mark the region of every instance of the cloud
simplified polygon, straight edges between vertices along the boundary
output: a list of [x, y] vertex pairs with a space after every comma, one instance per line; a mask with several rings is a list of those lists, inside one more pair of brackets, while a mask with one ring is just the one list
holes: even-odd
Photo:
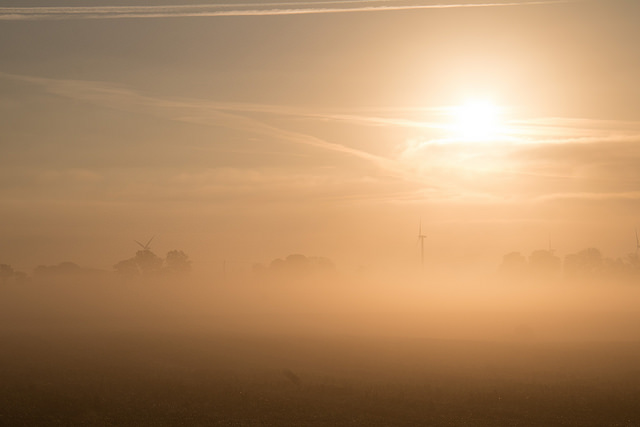
[[[0, 77], [39, 85], [52, 94], [130, 113], [150, 115], [172, 121], [239, 130], [261, 139], [310, 147], [351, 158], [373, 167], [348, 175], [354, 163], [339, 163], [345, 175], [339, 179], [350, 179], [363, 172], [376, 181], [371, 187], [365, 182], [356, 182], [349, 188], [344, 187], [344, 197], [387, 197], [391, 200], [411, 199], [415, 193], [418, 199], [426, 200], [423, 191], [429, 191], [428, 198], [444, 200], [451, 194], [467, 197], [485, 195], [492, 198], [513, 197], [524, 200], [557, 194], [594, 194], [618, 194], [632, 192], [640, 181], [637, 165], [640, 160], [640, 122], [566, 118], [536, 118], [509, 122], [510, 138], [496, 143], [478, 143], [442, 138], [434, 138], [429, 134], [440, 131], [444, 107], [355, 109], [341, 111], [315, 110], [291, 106], [231, 103], [194, 99], [163, 98], [146, 95], [130, 89], [107, 83], [11, 75], [0, 73]], [[366, 142], [360, 141], [362, 149], [351, 147], [349, 139], [337, 144], [311, 134], [291, 130], [278, 123], [287, 116], [325, 122], [333, 121], [357, 126], [388, 127], [394, 130], [411, 129], [418, 136], [401, 145], [398, 139], [388, 142], [398, 147], [385, 157], [368, 152]], [[324, 174], [316, 169], [308, 175], [315, 179]], [[332, 186], [323, 181], [316, 184], [327, 189]], [[376, 192], [373, 188], [384, 186], [384, 191]], [[277, 180], [269, 183], [278, 188]], [[178, 193], [189, 192], [182, 188]], [[196, 148], [206, 150], [206, 145]], [[312, 128], [319, 129], [315, 122]]]
[[557, 193], [541, 196], [535, 199], [537, 201], [570, 200], [601, 201], [610, 201], [614, 200], [621, 201], [627, 200], [632, 201], [640, 201], [640, 191], [631, 191], [629, 192], [613, 192], [609, 193], [589, 192], [563, 193]]
[[[608, 201], [623, 198], [635, 198], [640, 181], [640, 171], [637, 166], [640, 161], [640, 123], [633, 122], [551, 118], [529, 121], [522, 135], [512, 140], [482, 144], [455, 140], [421, 139], [408, 140], [398, 154], [398, 160], [404, 167], [425, 180], [438, 176], [437, 183], [443, 194], [456, 191], [465, 200], [470, 200], [472, 195], [488, 195], [498, 198], [508, 198], [516, 202], [584, 199]], [[530, 134], [530, 130], [536, 130], [535, 136]]]
[[[141, 6], [104, 6], [82, 7], [0, 7], [0, 20], [57, 20], [80, 19], [121, 19], [207, 17], [275, 16], [293, 15], [378, 12], [410, 10], [501, 7], [547, 5], [573, 2], [578, 0], [557, 0], [533, 1], [489, 2], [483, 3], [401, 4], [360, 6], [359, 4], [379, 3], [379, 1], [353, 1], [343, 2], [333, 1], [253, 4], [187, 5]], [[336, 4], [344, 5], [342, 7], [328, 6]], [[330, 7], [316, 7], [323, 4]], [[294, 9], [290, 6], [299, 6]]]
[[[93, 81], [56, 79], [9, 74], [0, 72], [0, 77], [29, 83], [41, 86], [49, 93], [123, 111], [149, 114], [175, 121], [231, 128], [353, 156], [373, 163], [390, 171], [396, 169], [392, 160], [344, 145], [327, 141], [312, 135], [287, 130], [250, 117], [248, 113], [286, 117], [292, 117], [361, 126], [412, 129], [417, 132], [424, 131], [426, 135], [418, 141], [409, 141], [409, 146], [399, 149], [399, 158], [411, 156], [414, 151], [430, 146], [447, 146], [450, 150], [469, 143], [447, 136], [447, 107], [395, 108], [374, 108], [342, 110], [313, 109], [282, 105], [223, 102], [199, 99], [181, 98], [164, 98], [149, 96], [115, 84]], [[583, 143], [634, 142], [640, 140], [640, 122], [556, 117], [539, 117], [541, 118], [510, 120], [506, 122], [500, 143], [530, 145], [550, 144], [555, 145]], [[495, 145], [495, 141], [488, 141], [488, 146]], [[477, 148], [478, 142], [470, 145]], [[436, 136], [432, 131], [439, 132]]]
[[295, 171], [274, 167], [247, 168], [217, 167], [189, 170], [116, 168], [99, 172], [70, 168], [13, 169], [0, 171], [0, 195], [7, 206], [28, 203], [41, 203], [62, 204], [80, 202], [89, 204], [104, 203], [127, 205], [177, 203], [189, 208], [207, 206], [211, 209], [229, 211], [240, 208], [250, 210], [258, 206], [262, 209], [281, 210], [293, 209], [297, 206], [303, 209], [327, 205], [327, 203], [374, 202], [396, 201], [408, 193], [407, 186], [402, 182], [369, 175], [326, 174], [321, 171]]
[[575, 118], [548, 117], [522, 120], [513, 120], [507, 126], [509, 135], [522, 143], [549, 144], [565, 144], [602, 142], [635, 141], [640, 140], [640, 122], [636, 121], [606, 120]]
[[281, 113], [295, 114], [294, 109], [252, 105], [229, 104], [189, 99], [165, 99], [144, 95], [128, 89], [108, 83], [76, 80], [66, 80], [14, 75], [0, 72], [0, 78], [6, 78], [43, 86], [47, 92], [68, 98], [82, 101], [121, 111], [148, 114], [170, 120], [209, 126], [216, 126], [234, 129], [293, 143], [351, 156], [368, 162], [387, 172], [398, 175], [402, 173], [392, 160], [343, 145], [327, 141], [317, 137], [284, 129], [238, 114], [229, 113], [229, 111], [239, 112], [260, 111], [272, 113]]

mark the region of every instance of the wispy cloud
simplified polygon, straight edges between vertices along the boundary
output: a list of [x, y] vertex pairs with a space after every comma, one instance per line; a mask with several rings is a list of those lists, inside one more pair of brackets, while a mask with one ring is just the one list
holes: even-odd
[[533, 199], [534, 202], [542, 202], [560, 200], [581, 200], [604, 201], [619, 200], [640, 201], [640, 192], [636, 191], [630, 191], [628, 192], [586, 192], [564, 193], [554, 193], [538, 197]]
[[418, 3], [392, 4], [380, 5], [381, 0], [354, 1], [330, 1], [308, 2], [236, 4], [202, 5], [127, 6], [59, 7], [0, 7], [0, 20], [57, 20], [80, 19], [120, 19], [208, 17], [276, 16], [289, 15], [382, 12], [410, 10], [501, 7], [548, 5], [573, 2], [580, 0], [544, 0], [474, 3], [448, 3], [432, 4]]
[[170, 120], [209, 126], [216, 126], [234, 129], [272, 138], [276, 140], [309, 146], [354, 157], [371, 163], [389, 173], [401, 174], [392, 160], [344, 145], [327, 141], [317, 137], [299, 132], [289, 131], [237, 113], [250, 111], [279, 112], [287, 111], [293, 115], [293, 109], [266, 106], [248, 105], [243, 108], [241, 104], [227, 104], [198, 100], [166, 99], [149, 96], [109, 83], [75, 80], [51, 79], [47, 78], [15, 75], [0, 72], [0, 78], [6, 78], [42, 86], [48, 92], [60, 96], [92, 103], [92, 104], [127, 112], [149, 114]]
[[506, 127], [507, 133], [516, 141], [523, 143], [546, 144], [601, 143], [626, 141], [631, 142], [640, 140], [640, 121], [605, 120], [580, 118], [547, 117], [543, 118], [511, 120]]
[[[344, 156], [370, 166], [371, 176], [390, 185], [390, 193], [397, 188], [411, 188], [417, 191], [434, 190], [429, 198], [442, 198], [449, 194], [483, 194], [497, 197], [518, 190], [521, 198], [550, 197], [554, 194], [577, 194], [589, 187], [589, 195], [619, 194], [633, 192], [640, 177], [637, 166], [640, 155], [640, 122], [550, 117], [510, 121], [511, 139], [488, 144], [450, 139], [436, 139], [431, 137], [438, 129], [445, 107], [423, 108], [373, 108], [342, 110], [328, 109], [313, 109], [291, 106], [217, 102], [213, 100], [169, 98], [148, 95], [114, 84], [90, 81], [54, 79], [0, 73], [0, 77], [37, 85], [52, 94], [130, 113], [150, 115], [171, 121], [238, 130], [267, 141], [309, 147]], [[360, 141], [352, 146], [350, 140], [331, 141], [283, 125], [289, 117], [325, 123], [333, 121], [356, 126], [409, 129], [416, 139], [387, 141], [396, 148], [384, 156], [367, 151], [367, 145]], [[274, 144], [256, 145], [256, 150], [274, 149]], [[357, 164], [339, 161], [343, 166]], [[405, 133], [399, 131], [398, 138], [404, 138]], [[308, 128], [317, 128], [317, 122]]]

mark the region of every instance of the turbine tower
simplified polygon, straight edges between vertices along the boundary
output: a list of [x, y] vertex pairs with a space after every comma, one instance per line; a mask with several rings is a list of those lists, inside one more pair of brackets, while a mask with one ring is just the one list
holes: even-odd
[[144, 251], [149, 251], [150, 249], [150, 245], [151, 241], [156, 237], [154, 235], [146, 244], [142, 244], [142, 243], [136, 240], [134, 240], [142, 249]]
[[640, 240], [639, 238], [637, 229], [635, 230], [636, 240], [636, 257], [638, 254], [639, 249], [640, 251]]
[[426, 237], [427, 236], [423, 234], [421, 228], [421, 222], [420, 220], [419, 228], [418, 241], [420, 242], [421, 248], [421, 265], [423, 269], [424, 267], [424, 241]]

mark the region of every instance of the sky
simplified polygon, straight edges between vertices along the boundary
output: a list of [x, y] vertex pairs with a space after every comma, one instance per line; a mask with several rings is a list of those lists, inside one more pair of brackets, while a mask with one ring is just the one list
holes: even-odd
[[341, 270], [413, 268], [419, 263], [418, 227], [425, 233], [425, 255], [428, 265], [497, 267], [504, 253], [548, 248], [549, 239], [560, 256], [593, 246], [615, 259], [636, 250], [634, 229], [640, 228], [640, 33], [640, 3], [635, 0], [521, 1], [388, 0], [257, 2], [252, 0], [191, 3], [187, 1], [0, 1], [0, 262], [25, 270], [66, 261], [106, 269], [136, 253], [136, 242], [156, 236], [151, 249], [161, 255], [174, 248], [186, 251], [197, 269], [219, 271], [223, 261], [239, 271], [293, 253], [330, 257]]

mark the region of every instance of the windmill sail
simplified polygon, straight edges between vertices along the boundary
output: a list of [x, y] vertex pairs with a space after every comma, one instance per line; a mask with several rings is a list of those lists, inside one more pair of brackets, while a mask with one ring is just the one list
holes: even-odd
[[142, 249], [143, 250], [150, 250], [150, 244], [155, 237], [154, 235], [146, 244], [142, 244], [142, 243], [134, 239], [134, 240]]

